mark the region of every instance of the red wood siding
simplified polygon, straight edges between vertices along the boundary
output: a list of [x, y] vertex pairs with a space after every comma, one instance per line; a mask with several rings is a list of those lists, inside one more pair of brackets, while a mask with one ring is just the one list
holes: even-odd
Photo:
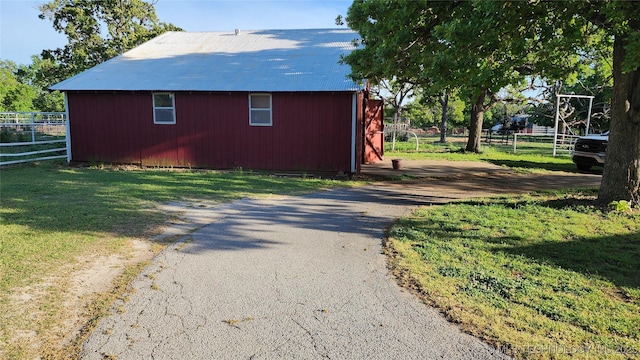
[[141, 164], [147, 166], [169, 166], [225, 169], [241, 167], [245, 169], [350, 172], [351, 157], [352, 93], [272, 93], [273, 127], [249, 126], [248, 93], [175, 92], [176, 125], [154, 124], [151, 92], [70, 92], [68, 96], [72, 154], [73, 161], [94, 161]]
[[383, 100], [365, 99], [364, 136], [364, 154], [363, 163], [367, 164], [377, 162], [383, 160], [384, 148], [384, 135]]

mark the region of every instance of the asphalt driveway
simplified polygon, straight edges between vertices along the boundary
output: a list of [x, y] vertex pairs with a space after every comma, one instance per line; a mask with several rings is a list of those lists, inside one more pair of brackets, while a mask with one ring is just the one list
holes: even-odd
[[598, 186], [599, 176], [530, 178], [492, 174], [467, 178], [380, 184], [356, 189], [336, 189], [303, 196], [240, 201], [216, 206], [201, 203], [172, 205], [184, 211], [186, 223], [173, 225], [172, 230], [186, 232], [182, 239], [162, 252], [134, 283], [131, 295], [114, 307], [112, 314], [101, 321], [84, 345], [81, 358], [92, 359], [114, 358], [121, 359], [309, 359], [322, 358], [345, 359], [488, 359], [505, 358], [503, 354], [447, 322], [436, 310], [426, 306], [400, 287], [388, 273], [381, 247], [383, 229], [395, 219], [418, 206], [445, 202], [459, 198], [529, 190], [541, 182], [548, 187], [565, 187], [580, 180], [580, 186]]

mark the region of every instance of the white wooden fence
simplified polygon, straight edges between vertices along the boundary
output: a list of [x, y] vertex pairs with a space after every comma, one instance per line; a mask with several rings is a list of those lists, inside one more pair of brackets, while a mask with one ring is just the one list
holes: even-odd
[[532, 132], [534, 133], [513, 133], [513, 153], [517, 153], [517, 149], [518, 139], [525, 138], [538, 138], [538, 141], [544, 143], [553, 143], [553, 150], [552, 154], [555, 158], [558, 154], [570, 155], [572, 153], [576, 140], [581, 136], [570, 134], [557, 134], [552, 132], [550, 133]]
[[55, 159], [69, 159], [66, 113], [62, 112], [2, 112], [0, 116], [0, 166], [22, 163]]

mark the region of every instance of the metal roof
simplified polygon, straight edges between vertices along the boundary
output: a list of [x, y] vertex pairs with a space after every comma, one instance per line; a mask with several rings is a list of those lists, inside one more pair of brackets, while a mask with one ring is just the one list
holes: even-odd
[[363, 88], [348, 78], [350, 66], [339, 63], [340, 56], [349, 53], [355, 48], [352, 41], [359, 37], [355, 31], [343, 29], [307, 29], [303, 30], [277, 30], [214, 32], [167, 32], [121, 55], [96, 66], [51, 87], [52, 90], [71, 91], [75, 90], [176, 91], [263, 91], [267, 92], [290, 91], [355, 91]]

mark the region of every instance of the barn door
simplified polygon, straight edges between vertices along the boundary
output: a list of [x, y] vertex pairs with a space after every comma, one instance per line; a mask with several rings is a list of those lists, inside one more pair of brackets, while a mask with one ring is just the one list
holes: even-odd
[[364, 122], [364, 141], [365, 147], [363, 163], [373, 163], [383, 160], [384, 148], [383, 100], [366, 99], [365, 101]]

